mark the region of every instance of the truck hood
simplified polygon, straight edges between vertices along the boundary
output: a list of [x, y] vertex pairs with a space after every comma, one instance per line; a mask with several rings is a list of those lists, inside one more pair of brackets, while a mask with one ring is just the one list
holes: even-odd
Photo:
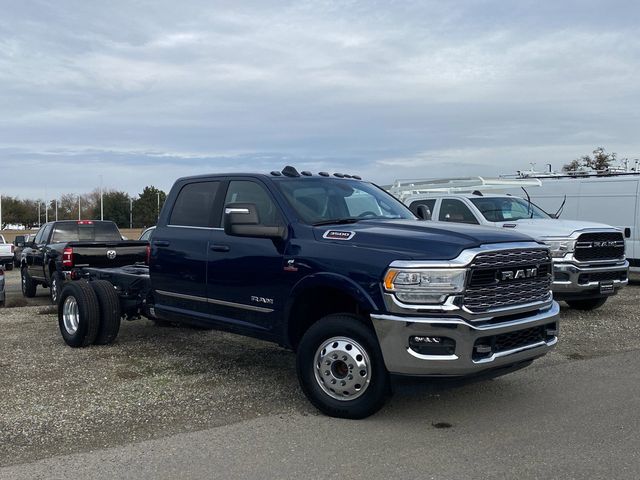
[[574, 232], [593, 229], [615, 231], [619, 230], [608, 225], [592, 222], [555, 219], [525, 219], [511, 222], [497, 222], [496, 226], [529, 235], [534, 238], [539, 239], [547, 237], [568, 237]]
[[314, 228], [314, 237], [319, 241], [401, 253], [408, 258], [436, 260], [448, 260], [456, 257], [464, 250], [485, 244], [532, 241], [531, 237], [519, 232], [506, 229], [498, 229], [490, 227], [449, 223], [441, 224], [433, 222], [413, 220], [363, 220], [353, 224], [318, 226]]

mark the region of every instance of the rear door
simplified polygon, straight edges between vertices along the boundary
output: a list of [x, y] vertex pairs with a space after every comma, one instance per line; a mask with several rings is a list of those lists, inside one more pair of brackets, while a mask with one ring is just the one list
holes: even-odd
[[[283, 289], [283, 259], [285, 242], [274, 239], [228, 236], [223, 229], [212, 231], [212, 239], [208, 253], [207, 294], [210, 304], [211, 314], [226, 321], [241, 330], [271, 330], [275, 323], [273, 317], [279, 314], [284, 308]], [[271, 194], [262, 182], [256, 179], [239, 178], [230, 180], [224, 199], [224, 205], [232, 203], [252, 203], [256, 205], [261, 224], [273, 226], [284, 224], [283, 215]]]
[[151, 242], [151, 253], [150, 272], [156, 296], [156, 308], [171, 313], [181, 314], [193, 317], [207, 318], [209, 314], [207, 298], [207, 263], [212, 232], [219, 229], [221, 207], [215, 209], [216, 202], [221, 202], [221, 181], [216, 179], [190, 182], [176, 185], [177, 193], [171, 210], [168, 214], [166, 225], [159, 225], [154, 232]]

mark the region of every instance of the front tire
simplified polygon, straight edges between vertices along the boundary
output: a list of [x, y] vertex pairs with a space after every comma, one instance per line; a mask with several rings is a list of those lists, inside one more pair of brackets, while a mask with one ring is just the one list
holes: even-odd
[[311, 326], [304, 335], [297, 350], [297, 373], [302, 390], [313, 405], [325, 414], [334, 417], [353, 419], [360, 419], [370, 416], [382, 407], [390, 394], [390, 386], [389, 377], [375, 333], [356, 316], [347, 314], [334, 314], [325, 317]]
[[592, 298], [577, 300], [567, 300], [566, 303], [572, 308], [578, 310], [593, 310], [598, 308], [604, 305], [607, 300], [607, 297], [603, 297], [599, 298]]
[[21, 269], [21, 282], [22, 292], [24, 297], [31, 298], [35, 297], [36, 293], [37, 285], [33, 280], [29, 274], [26, 266]]
[[51, 275], [50, 288], [50, 297], [53, 304], [57, 305], [64, 282], [64, 277], [58, 271], [54, 271]]
[[94, 342], [98, 333], [100, 321], [100, 313], [98, 299], [88, 282], [81, 280], [68, 283], [61, 292], [58, 308], [59, 329], [66, 344], [75, 348], [88, 346]]

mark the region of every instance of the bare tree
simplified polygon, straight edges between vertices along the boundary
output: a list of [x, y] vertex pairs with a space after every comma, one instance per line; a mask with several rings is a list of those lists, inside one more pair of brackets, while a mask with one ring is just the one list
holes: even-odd
[[563, 166], [563, 171], [576, 174], [585, 173], [590, 170], [598, 172], [606, 172], [611, 166], [616, 159], [617, 155], [616, 153], [608, 153], [603, 147], [599, 147], [592, 151], [592, 156], [586, 155], [576, 159]]

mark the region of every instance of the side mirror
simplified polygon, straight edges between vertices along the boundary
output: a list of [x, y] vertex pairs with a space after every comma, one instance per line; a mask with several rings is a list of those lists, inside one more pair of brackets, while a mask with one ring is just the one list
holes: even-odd
[[258, 212], [255, 204], [251, 203], [233, 203], [225, 205], [224, 216], [224, 230], [227, 235], [233, 236], [281, 239], [285, 238], [286, 230], [285, 226], [269, 226], [261, 225]]
[[431, 220], [432, 213], [431, 212], [429, 208], [425, 205], [418, 205], [416, 215], [417, 213], [418, 218], [422, 219], [423, 220]]

